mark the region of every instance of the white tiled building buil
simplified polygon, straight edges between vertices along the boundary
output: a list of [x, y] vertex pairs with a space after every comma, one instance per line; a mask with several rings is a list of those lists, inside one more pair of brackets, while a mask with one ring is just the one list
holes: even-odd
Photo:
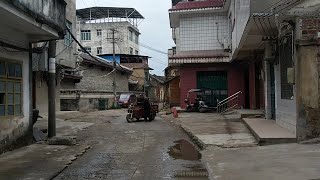
[[179, 33], [179, 40], [177, 46], [177, 51], [183, 51], [206, 50], [218, 50], [223, 49], [223, 44], [225, 39], [229, 39], [230, 37], [228, 29], [228, 22], [226, 14], [218, 14], [216, 13], [212, 14], [206, 13], [201, 14], [194, 14], [182, 15], [180, 23], [180, 28], [178, 29]]

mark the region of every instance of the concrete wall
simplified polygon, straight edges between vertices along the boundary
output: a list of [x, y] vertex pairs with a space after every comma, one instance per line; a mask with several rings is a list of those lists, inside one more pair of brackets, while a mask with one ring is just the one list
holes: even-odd
[[31, 18], [37, 19], [40, 24], [43, 24], [55, 29], [57, 31], [62, 35], [65, 29], [65, 25], [60, 23], [65, 21], [66, 7], [66, 3], [63, 1], [41, 1], [19, 0], [5, 0], [11, 3], [25, 13], [31, 16], [33, 17]]
[[22, 145], [26, 143], [31, 140], [31, 131], [30, 127], [31, 109], [30, 104], [31, 98], [31, 88], [29, 80], [29, 57], [28, 53], [18, 52], [14, 52], [14, 53], [6, 51], [0, 48], [0, 60], [10, 62], [18, 62], [22, 63], [23, 70], [22, 75], [23, 75], [22, 84], [22, 94], [23, 92], [22, 101], [22, 116], [0, 117], [0, 153], [6, 150], [9, 150], [16, 145]]
[[73, 79], [64, 79], [60, 82], [61, 86], [61, 89], [75, 89], [76, 88], [76, 84]]
[[[48, 76], [47, 72], [35, 72], [34, 75], [35, 80], [36, 79], [35, 84], [36, 98], [35, 96], [36, 102], [36, 109], [38, 109], [41, 116], [42, 115], [48, 115], [48, 86], [47, 79], [48, 81]], [[61, 90], [60, 81], [60, 71], [61, 70], [57, 69], [56, 74], [56, 85], [55, 89], [56, 93], [56, 110], [59, 111], [60, 109], [60, 88]]]
[[[62, 40], [57, 41], [57, 45], [56, 50], [57, 54], [56, 61], [58, 64], [66, 66], [71, 68], [75, 68], [76, 64], [77, 57], [76, 55], [77, 49], [77, 45], [74, 40], [71, 45], [72, 46], [67, 46], [64, 42], [63, 38]], [[76, 32], [76, 7], [75, 0], [65, 0], [67, 4], [66, 11], [66, 20], [73, 24], [72, 25], [71, 31], [75, 36]]]
[[195, 14], [181, 15], [180, 22], [180, 27], [176, 30], [180, 32], [176, 34], [178, 36], [177, 47], [177, 51], [205, 50], [219, 50], [223, 49], [223, 45], [220, 43], [224, 43], [224, 38], [229, 38], [228, 23], [227, 15], [224, 13], [205, 13], [201, 14]]
[[296, 132], [297, 112], [296, 111], [296, 99], [295, 88], [294, 91], [294, 96], [292, 100], [282, 99], [281, 98], [281, 87], [280, 66], [279, 64], [274, 67], [275, 73], [275, 85], [276, 113], [276, 123], [282, 127], [287, 129], [293, 133], [295, 134]]
[[297, 98], [298, 108], [297, 106], [298, 113], [297, 134], [297, 138], [300, 140], [314, 138], [320, 136], [320, 74], [320, 60], [319, 56], [320, 48], [316, 46], [300, 46], [298, 50], [297, 77], [297, 83], [298, 87]]
[[[113, 74], [106, 75], [111, 72], [111, 69], [102, 69], [102, 67], [96, 66], [91, 67], [85, 66], [81, 67], [86, 70], [83, 71], [83, 78], [80, 83], [77, 83], [75, 87], [77, 88], [75, 89], [80, 89], [92, 91], [113, 91], [113, 85], [112, 87], [113, 78]], [[117, 71], [116, 80], [116, 90], [119, 91], [128, 91], [128, 74], [121, 73], [120, 71]]]
[[235, 0], [235, 1], [231, 3], [231, 14], [233, 26], [232, 31], [232, 52], [233, 54], [238, 47], [239, 49], [240, 42], [243, 35], [251, 14], [250, 5], [250, 0]]
[[[239, 91], [245, 92], [245, 85], [244, 81], [245, 81], [244, 73], [242, 68], [238, 66], [230, 64], [224, 64], [221, 63], [217, 64], [206, 64], [188, 65], [184, 65], [180, 67], [180, 101], [181, 107], [185, 108], [186, 105], [185, 105], [184, 101], [186, 97], [188, 91], [197, 87], [197, 72], [202, 71], [227, 71], [228, 81], [228, 96], [229, 96]], [[243, 93], [240, 98], [240, 106], [244, 106], [245, 104], [245, 100], [244, 98], [246, 94], [244, 93]]]
[[[138, 35], [139, 35], [139, 30], [128, 22], [118, 22], [110, 23], [112, 22], [108, 22], [104, 23], [78, 23], [77, 26], [77, 38], [81, 43], [84, 47], [91, 47], [91, 50], [92, 54], [97, 55], [97, 47], [102, 47], [102, 54], [112, 54], [112, 40], [111, 42], [112, 34], [110, 30], [111, 29], [116, 27], [117, 33], [115, 33], [115, 37], [117, 40], [116, 50], [116, 54], [130, 54], [129, 51], [130, 51], [130, 47], [133, 48], [134, 55], [136, 50], [139, 51], [139, 45], [133, 41], [129, 40], [129, 29], [134, 30], [132, 31]], [[91, 40], [89, 41], [81, 41], [81, 30], [91, 30]], [[101, 29], [102, 30], [102, 34], [101, 36], [97, 36], [97, 29]]]
[[135, 80], [133, 81], [138, 81], [137, 87], [138, 88], [134, 90], [137, 91], [142, 91], [144, 90], [145, 76], [145, 69], [141, 68], [137, 68], [133, 69], [133, 72], [131, 76], [130, 75], [130, 79]]
[[271, 106], [272, 101], [271, 96], [272, 91], [271, 86], [271, 76], [270, 67], [270, 63], [266, 61], [264, 61], [264, 73], [265, 73], [264, 77], [264, 81], [265, 103], [265, 115], [267, 119], [271, 119], [272, 118], [272, 114], [271, 109], [272, 111], [272, 104]]
[[[57, 71], [56, 72], [56, 110], [59, 111], [60, 109], [60, 100], [61, 78], [60, 74], [63, 69], [68, 68], [75, 68], [77, 59], [76, 52], [77, 45], [74, 40], [71, 45], [72, 46], [68, 46], [64, 43], [64, 39], [57, 41], [56, 46], [56, 63], [58, 64], [56, 67]], [[35, 87], [36, 95], [36, 107], [39, 111], [41, 115], [48, 115], [48, 91], [47, 80], [48, 76], [46, 72], [35, 72], [36, 83]], [[67, 20], [72, 23], [72, 28], [71, 30], [74, 35], [76, 32], [76, 7], [75, 0], [66, 0], [67, 4], [66, 10], [67, 8], [66, 16]]]

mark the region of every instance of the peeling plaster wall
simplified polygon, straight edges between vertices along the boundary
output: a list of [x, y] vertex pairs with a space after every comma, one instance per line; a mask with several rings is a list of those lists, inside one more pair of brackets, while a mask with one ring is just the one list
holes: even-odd
[[4, 51], [0, 48], [0, 60], [10, 62], [18, 62], [22, 63], [23, 68], [22, 93], [22, 115], [18, 117], [19, 116], [11, 117], [0, 117], [0, 153], [6, 150], [10, 150], [14, 146], [18, 144], [25, 143], [29, 140], [33, 140], [30, 138], [26, 138], [30, 135], [31, 131], [29, 131], [30, 125], [30, 102], [31, 98], [30, 97], [29, 74], [29, 58], [28, 53], [17, 52], [13, 53], [12, 52]]
[[298, 120], [297, 129], [298, 133], [297, 136], [299, 140], [314, 138], [320, 136], [320, 81], [319, 77], [320, 73], [320, 63], [319, 58], [317, 54], [320, 50], [319, 51], [319, 47], [313, 46], [301, 46], [298, 51], [299, 61], [298, 59], [297, 80], [299, 82], [298, 99]]

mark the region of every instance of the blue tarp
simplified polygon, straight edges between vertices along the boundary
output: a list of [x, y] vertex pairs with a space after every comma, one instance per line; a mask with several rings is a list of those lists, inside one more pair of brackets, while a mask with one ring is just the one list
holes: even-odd
[[[100, 55], [102, 56], [98, 56], [108, 61], [112, 62], [113, 60], [113, 55]], [[120, 55], [115, 55], [116, 62], [120, 64]]]

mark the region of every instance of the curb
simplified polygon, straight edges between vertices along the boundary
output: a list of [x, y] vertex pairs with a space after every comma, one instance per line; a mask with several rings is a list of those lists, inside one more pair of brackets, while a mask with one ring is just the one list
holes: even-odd
[[179, 124], [181, 128], [190, 138], [193, 142], [195, 144], [201, 149], [199, 150], [204, 150], [207, 146], [205, 143], [192, 133], [189, 129], [185, 127], [181, 124]]
[[60, 170], [50, 177], [48, 178], [51, 180], [52, 180], [58, 176], [71, 165], [74, 161], [78, 159], [78, 157], [82, 156], [83, 155], [90, 149], [91, 149], [91, 146], [85, 146], [85, 148], [80, 152], [76, 154], [75, 155], [71, 160], [70, 158], [70, 161], [65, 164]]
[[164, 118], [161, 114], [160, 118], [161, 116], [162, 118], [170, 121], [179, 127], [187, 134], [194, 144], [196, 144], [200, 150], [203, 150], [208, 146], [190, 131], [192, 130], [190, 130], [184, 126], [180, 121], [179, 123], [179, 118], [173, 119], [169, 119], [165, 117]]

